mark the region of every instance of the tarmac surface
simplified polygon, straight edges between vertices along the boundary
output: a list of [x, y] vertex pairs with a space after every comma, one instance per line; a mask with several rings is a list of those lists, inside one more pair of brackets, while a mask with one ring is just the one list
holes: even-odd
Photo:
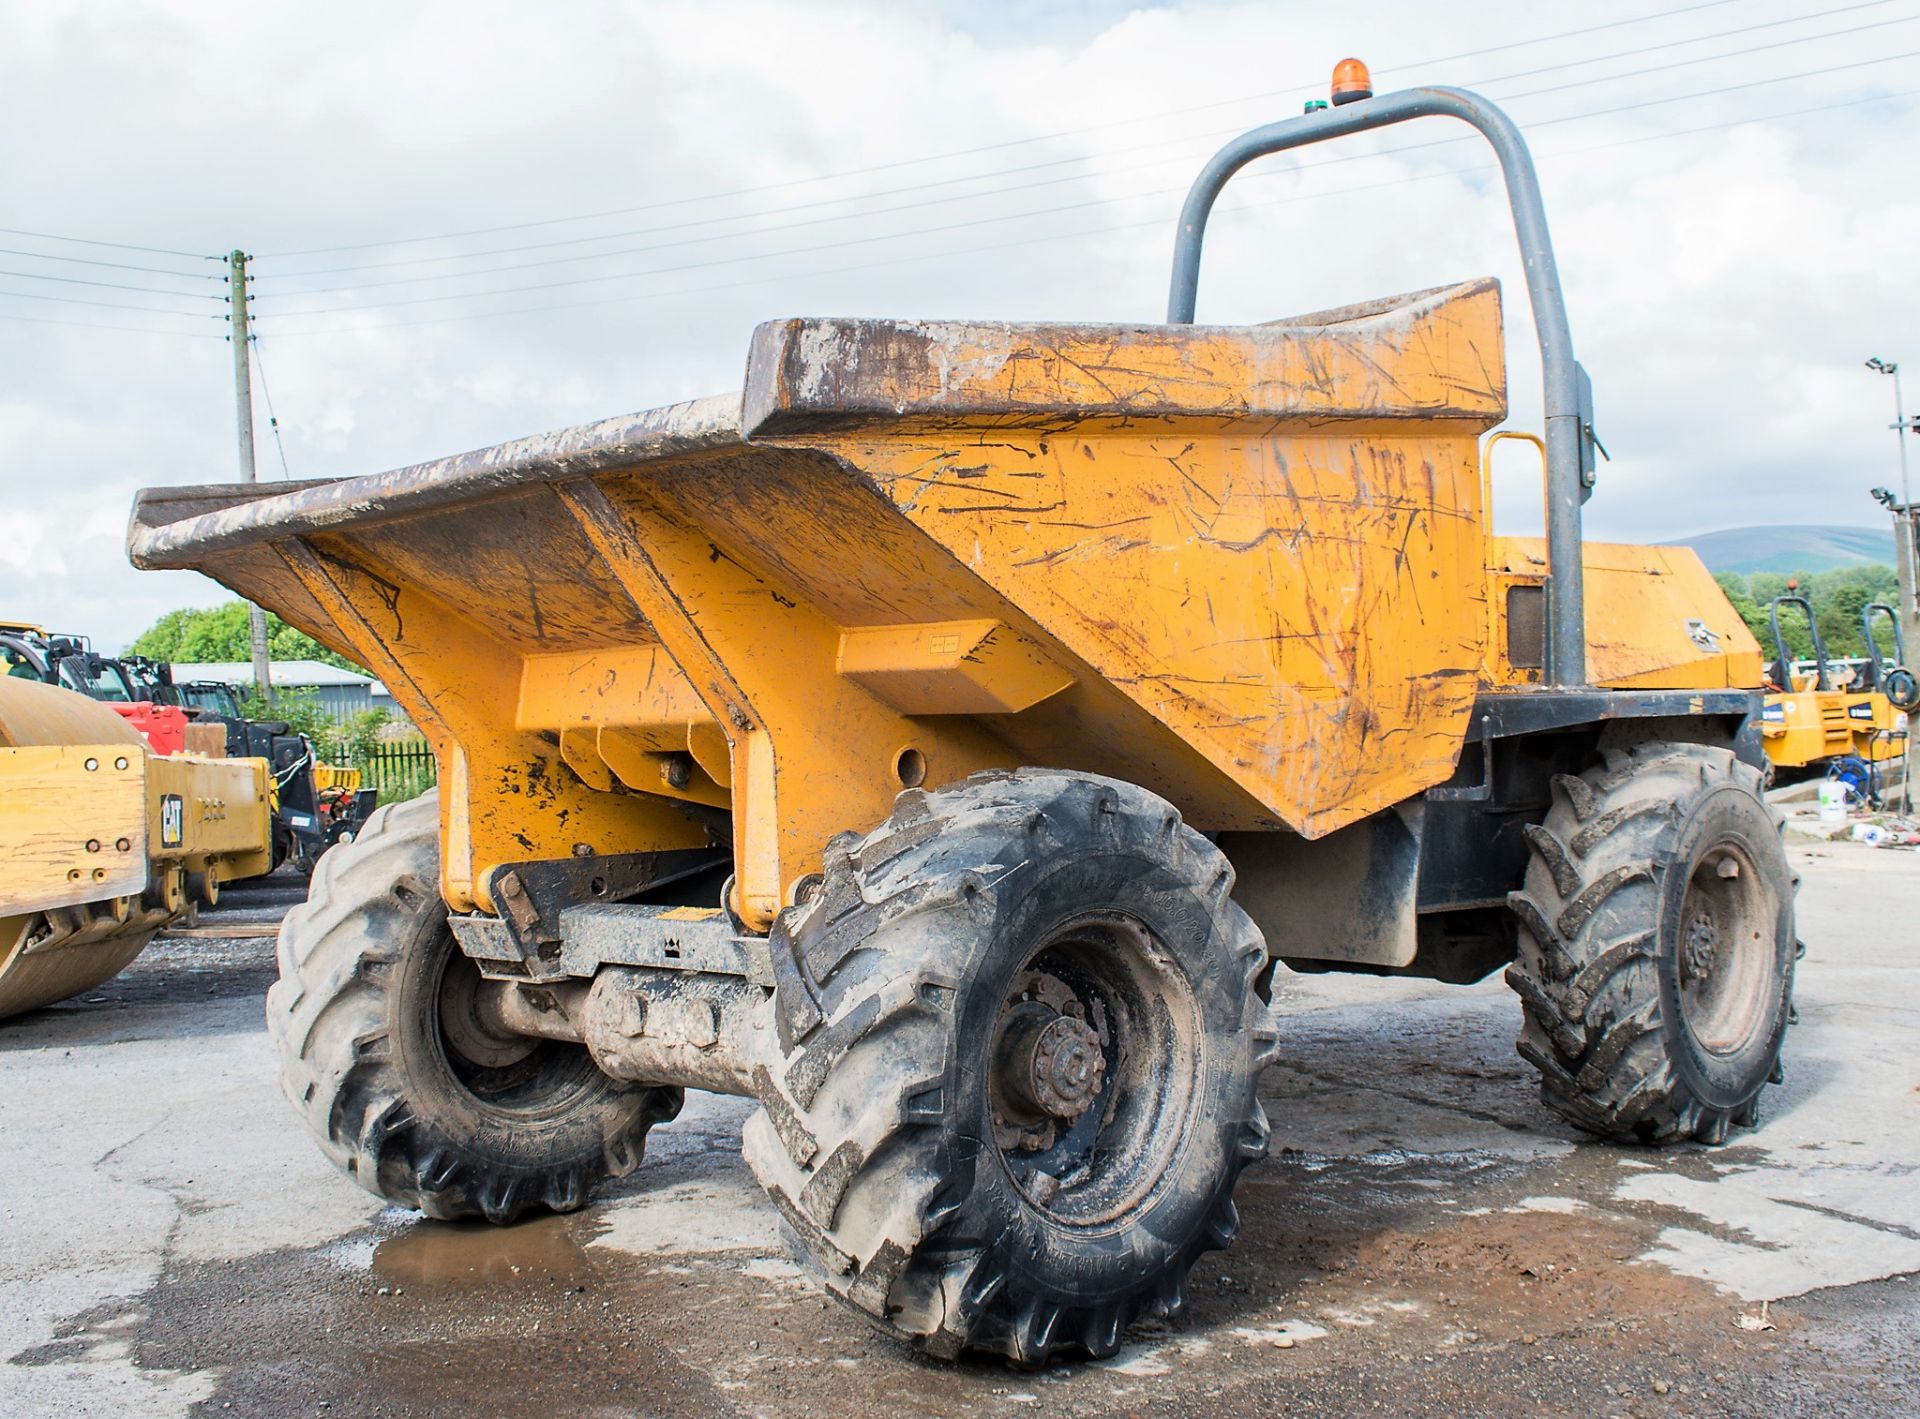
[[[1784, 1086], [1767, 1091], [1764, 1122], [1717, 1149], [1633, 1150], [1586, 1142], [1541, 1108], [1531, 1069], [1512, 1052], [1519, 1005], [1498, 978], [1470, 988], [1344, 976], [1289, 978], [1282, 1061], [1263, 1081], [1276, 1151], [1240, 1183], [1240, 1241], [1195, 1268], [1190, 1317], [1178, 1327], [1136, 1330], [1117, 1359], [1026, 1373], [989, 1360], [946, 1365], [917, 1360], [801, 1281], [737, 1149], [747, 1102], [693, 1095], [678, 1121], [655, 1130], [644, 1167], [579, 1213], [504, 1229], [438, 1224], [380, 1204], [326, 1164], [279, 1093], [260, 1008], [274, 969], [270, 939], [160, 941], [124, 975], [86, 997], [0, 1025], [0, 1412], [10, 1415], [734, 1415], [1272, 1414], [1914, 1414], [1920, 1404], [1920, 948], [1920, 854], [1838, 843], [1800, 846], [1802, 962]], [[262, 920], [299, 895], [280, 885], [230, 895], [209, 922]]]

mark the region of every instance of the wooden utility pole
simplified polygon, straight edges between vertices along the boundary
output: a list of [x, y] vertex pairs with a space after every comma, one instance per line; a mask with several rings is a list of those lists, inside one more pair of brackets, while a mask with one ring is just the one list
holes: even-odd
[[[233, 353], [240, 473], [243, 481], [256, 482], [247, 299], [247, 255], [237, 248], [230, 253], [230, 324]], [[266, 617], [260, 606], [249, 603], [249, 629], [256, 696], [264, 704], [271, 704], [273, 697], [270, 677]]]

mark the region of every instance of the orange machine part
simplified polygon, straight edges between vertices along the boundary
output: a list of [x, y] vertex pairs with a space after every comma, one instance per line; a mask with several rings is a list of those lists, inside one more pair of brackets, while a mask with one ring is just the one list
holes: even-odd
[[168, 757], [183, 752], [186, 725], [190, 722], [184, 710], [176, 706], [165, 706], [150, 702], [111, 703], [107, 706], [122, 716], [146, 741], [153, 752]]

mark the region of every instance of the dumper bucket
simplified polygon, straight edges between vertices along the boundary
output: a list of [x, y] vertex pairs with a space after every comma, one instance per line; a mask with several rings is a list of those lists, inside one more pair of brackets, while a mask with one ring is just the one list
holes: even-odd
[[828, 838], [880, 822], [902, 789], [937, 786], [985, 768], [1037, 764], [1115, 775], [1164, 795], [1202, 829], [1286, 829], [1313, 838], [1418, 793], [1453, 772], [1489, 632], [1476, 439], [1506, 414], [1499, 289], [1485, 279], [1258, 327], [977, 324], [792, 319], [759, 328], [740, 393], [566, 430], [385, 474], [324, 483], [148, 489], [138, 497], [129, 542], [137, 566], [199, 569], [373, 670], [429, 736], [442, 765], [445, 893], [454, 905], [495, 908], [488, 881], [505, 864], [665, 852], [731, 842], [737, 913], [761, 929], [816, 869]]

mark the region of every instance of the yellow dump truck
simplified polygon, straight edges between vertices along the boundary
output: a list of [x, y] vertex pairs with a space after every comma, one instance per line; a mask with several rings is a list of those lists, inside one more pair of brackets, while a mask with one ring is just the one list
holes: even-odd
[[[199, 569], [375, 671], [433, 742], [439, 795], [385, 810], [318, 867], [309, 903], [287, 916], [269, 1012], [289, 1095], [331, 1158], [374, 1193], [446, 1218], [577, 1207], [597, 1180], [635, 1168], [646, 1136], [693, 1086], [755, 1098], [743, 1145], [806, 1267], [845, 1304], [930, 1353], [1111, 1354], [1136, 1318], [1179, 1313], [1193, 1259], [1235, 1237], [1234, 1180], [1269, 1144], [1255, 1082], [1286, 1041], [1269, 996], [1284, 967], [1473, 981], [1505, 968], [1547, 1104], [1578, 1126], [1617, 1140], [1717, 1140], [1754, 1116], [1787, 1030], [1794, 949], [1791, 870], [1761, 791], [1759, 648], [1690, 551], [1581, 543], [1595, 441], [1530, 160], [1514, 125], [1475, 94], [1428, 88], [1347, 103], [1248, 133], [1209, 163], [1182, 214], [1167, 322], [1117, 325], [854, 319], [779, 319], [753, 334], [740, 391], [337, 483], [149, 488], [136, 500], [129, 549], [140, 567]], [[1500, 287], [1479, 279], [1266, 324], [1194, 324], [1200, 246], [1214, 196], [1254, 157], [1430, 114], [1467, 122], [1495, 146], [1516, 217], [1546, 381], [1546, 539], [1492, 536], [1481, 481], [1481, 442], [1508, 414]]]
[[32, 678], [0, 677], [0, 1019], [78, 994], [115, 975], [137, 956], [160, 928], [217, 899], [220, 883], [266, 872], [269, 854], [268, 766], [264, 760], [154, 755], [128, 721], [103, 703]]
[[[1812, 768], [1823, 772], [1833, 762], [1854, 756], [1867, 766], [1854, 771], [1876, 777], [1879, 766], [1903, 761], [1907, 751], [1908, 715], [1920, 702], [1912, 673], [1903, 666], [1904, 650], [1892, 608], [1875, 602], [1862, 609], [1862, 624], [1869, 656], [1860, 673], [1835, 674], [1808, 598], [1795, 593], [1776, 597], [1768, 607], [1776, 656], [1766, 669], [1769, 692], [1765, 697], [1762, 719], [1763, 744], [1769, 760], [1778, 769], [1790, 772]], [[1788, 650], [1780, 619], [1781, 609], [1794, 606], [1805, 616], [1813, 652], [1811, 670], [1800, 671]], [[1894, 660], [1887, 662], [1875, 637], [1874, 612], [1883, 612], [1894, 625]]]

